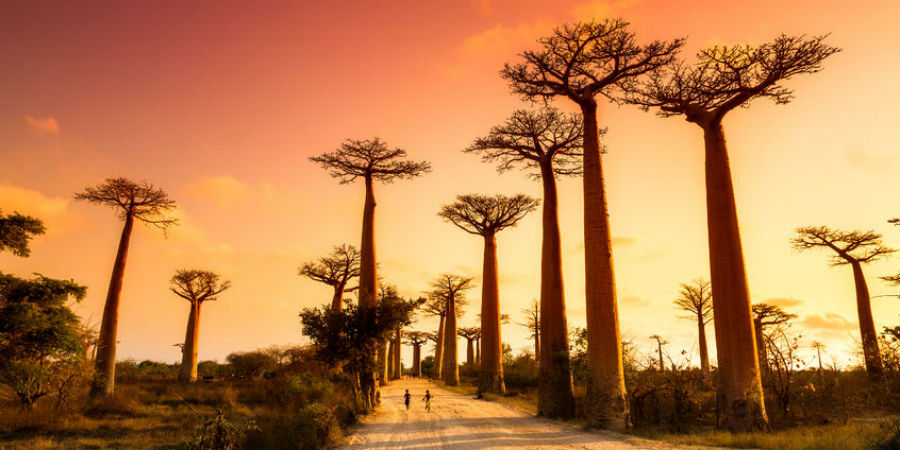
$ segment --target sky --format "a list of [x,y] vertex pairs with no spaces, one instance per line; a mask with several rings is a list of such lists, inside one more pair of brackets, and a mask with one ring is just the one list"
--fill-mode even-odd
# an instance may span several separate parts
[[[200,360],[223,360],[231,352],[302,343],[298,311],[330,302],[332,288],[297,276],[297,267],[342,243],[359,244],[363,198],[362,183],[341,185],[307,158],[336,149],[344,139],[377,137],[407,150],[411,159],[431,161],[434,171],[420,178],[377,186],[376,241],[380,274],[407,296],[419,296],[439,273],[453,272],[477,278],[461,326],[474,326],[480,307],[481,240],[439,219],[438,208],[464,193],[540,195],[540,185],[521,172],[496,173],[494,167],[460,151],[519,108],[534,107],[512,94],[497,71],[557,26],[570,21],[624,17],[640,42],[687,37],[682,57],[690,61],[699,49],[716,44],[761,44],[783,33],[821,35],[843,50],[825,61],[823,72],[788,80],[797,97],[787,106],[760,100],[727,115],[725,122],[752,302],[773,302],[798,315],[794,327],[806,345],[819,339],[838,366],[854,364],[858,327],[851,269],[829,267],[826,251],[794,252],[789,243],[796,227],[811,225],[878,231],[888,246],[900,249],[900,229],[887,224],[900,207],[900,35],[898,2],[756,1],[741,7],[711,1],[673,2],[644,0],[292,2],[190,2],[172,1],[0,2],[0,210],[35,215],[49,230],[34,240],[30,259],[0,253],[0,270],[22,276],[34,273],[74,280],[89,287],[87,298],[73,307],[86,321],[98,325],[122,224],[112,210],[73,200],[73,193],[116,175],[146,181],[165,189],[177,203],[180,225],[165,235],[151,227],[136,227],[125,274],[118,335],[120,359],[178,361],[190,305],[169,291],[169,279],[180,267],[213,270],[232,282],[234,287],[204,307],[200,328]],[[653,350],[652,333],[664,336],[676,361],[683,349],[697,363],[696,327],[672,306],[680,283],[708,275],[701,129],[679,118],[661,118],[637,108],[600,102],[600,120],[608,153],[604,156],[622,333],[644,354]],[[517,350],[531,346],[522,311],[540,292],[540,213],[534,213],[498,236],[501,308],[513,321],[502,328],[503,340]],[[585,326],[581,180],[560,179],[560,215],[569,327]],[[877,328],[898,323],[897,291],[876,277],[898,272],[897,255],[865,266]],[[436,319],[422,316],[410,328],[434,332]],[[554,106],[573,111],[572,105],[560,99]],[[409,366],[412,349],[404,347],[403,360]]]

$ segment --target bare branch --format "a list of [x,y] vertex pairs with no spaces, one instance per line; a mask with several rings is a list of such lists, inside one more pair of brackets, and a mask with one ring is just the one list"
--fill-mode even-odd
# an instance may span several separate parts
[[515,226],[522,218],[539,205],[540,201],[524,194],[518,194],[511,196],[499,195],[489,196],[473,194],[459,195],[454,203],[444,205],[438,215],[469,233],[479,235],[485,235],[495,233],[505,228]]
[[392,182],[396,179],[410,179],[431,171],[431,164],[425,161],[411,161],[403,159],[408,155],[405,150],[398,148],[390,148],[378,137],[371,139],[359,140],[347,139],[336,151],[308,158],[312,161],[319,163],[331,176],[339,179],[342,184],[349,183],[360,177],[369,178],[387,183]]
[[202,270],[195,270],[179,269],[171,279],[172,286],[170,288],[175,294],[189,301],[201,303],[207,301],[212,301],[217,300],[218,295],[231,287],[230,281],[222,280],[220,276],[210,271]]
[[170,226],[178,224],[178,220],[166,215],[177,207],[175,201],[170,199],[165,191],[145,181],[137,183],[125,178],[120,177],[116,178],[107,178],[103,184],[86,188],[81,192],[75,194],[75,200],[82,200],[112,208],[118,210],[119,217],[123,219],[130,215],[135,219],[164,230]]

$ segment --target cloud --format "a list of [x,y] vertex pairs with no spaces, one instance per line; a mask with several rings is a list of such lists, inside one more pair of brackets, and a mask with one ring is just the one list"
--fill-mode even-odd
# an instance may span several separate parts
[[790,308],[795,307],[800,305],[804,302],[801,300],[789,297],[776,297],[774,298],[770,298],[763,301],[764,303],[785,308]]
[[25,122],[31,127],[33,131],[43,134],[57,134],[59,131],[59,127],[56,119],[52,117],[42,118],[37,118],[26,115],[24,118]]
[[628,295],[620,298],[620,303],[625,306],[633,307],[637,307],[637,308],[650,306],[652,304],[649,300],[639,296],[633,295]]
[[72,228],[73,223],[80,223],[84,222],[69,209],[72,199],[65,197],[54,197],[48,196],[38,191],[25,188],[6,183],[0,183],[0,201],[5,215],[15,212],[36,217],[45,223],[48,235],[53,235]]
[[800,323],[806,327],[830,331],[852,331],[857,329],[858,325],[835,313],[825,313],[824,315],[814,314],[806,316]]
[[[613,236],[611,239],[612,245],[616,247],[633,246],[639,244],[639,238],[635,236]],[[583,254],[585,246],[583,242],[579,242],[567,250],[567,253],[572,254]]]
[[209,202],[223,209],[231,209],[249,200],[250,196],[250,187],[246,184],[229,175],[223,175],[212,177],[205,177],[188,185],[185,189],[187,193],[201,200]]

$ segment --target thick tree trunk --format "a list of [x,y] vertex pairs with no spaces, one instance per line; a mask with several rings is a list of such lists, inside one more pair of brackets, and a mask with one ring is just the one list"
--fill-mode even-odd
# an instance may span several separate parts
[[751,312],[751,307],[727,149],[721,122],[714,121],[704,126],[707,214],[711,279],[719,371],[718,402],[719,426],[735,431],[748,431],[768,429],[768,421],[764,403]]
[[704,377],[709,377],[710,371],[708,351],[704,319],[698,315],[698,334],[701,371]]
[[180,381],[196,382],[198,376],[197,372],[198,358],[199,326],[201,303],[196,301],[192,301],[187,325],[187,329],[183,349],[183,356],[182,363],[179,374]]
[[413,366],[412,368],[413,372],[413,376],[417,378],[421,376],[421,345],[415,343],[413,350]]
[[768,362],[768,357],[763,332],[762,318],[754,318],[753,321],[754,334],[755,338],[757,355],[758,364],[760,372],[760,376],[762,376],[769,373],[770,369]]
[[[371,176],[365,176],[365,197],[360,254],[359,303],[360,308],[374,311],[377,300],[377,269],[374,236],[374,218],[376,203],[373,190],[373,181]],[[377,357],[382,356],[382,351],[376,353],[376,364],[374,368],[364,370],[360,375],[361,385],[365,387],[364,394],[368,396],[367,403],[371,409],[377,406],[380,400],[380,396],[377,379],[377,375],[379,364],[384,364],[384,360]],[[380,350],[383,350],[383,344]]]
[[861,268],[861,264],[857,261],[850,262],[853,271],[856,293],[858,317],[863,347],[866,368],[868,375],[876,377],[881,377],[884,372],[884,367],[878,344],[871,308],[870,297],[866,281]]
[[502,346],[500,324],[497,250],[495,233],[486,233],[484,237],[483,275],[482,292],[481,327],[483,346],[479,351],[482,359],[478,385],[482,392],[489,392],[506,393],[505,384],[503,376],[502,359]]
[[387,375],[386,379],[393,380],[395,378],[397,371],[394,358],[394,354],[396,350],[396,340],[392,338],[389,341],[387,355]]
[[436,342],[434,359],[432,373],[432,377],[435,379],[442,379],[443,354],[444,350],[444,342],[446,315],[441,315],[439,322],[439,328]]
[[90,391],[90,397],[111,396],[114,391],[115,377],[117,326],[121,292],[130,240],[134,224],[134,216],[130,211],[126,216],[112,273],[101,321],[101,327],[98,338],[95,362],[95,372]]
[[444,331],[444,345],[442,371],[443,381],[450,386],[457,386],[459,382],[457,339],[457,321],[455,312],[456,308],[455,298],[451,295],[447,302],[447,308],[446,323]]
[[390,359],[388,355],[389,340],[384,338],[377,349],[376,358],[378,362],[378,373],[377,375],[379,383],[382,386],[387,384],[389,379]]
[[475,363],[474,352],[474,339],[470,338],[466,338],[467,340],[466,359],[466,363],[469,368],[473,368]]
[[481,338],[479,336],[476,341],[476,363],[480,371],[480,368],[482,364],[481,342]]
[[395,344],[394,350],[392,353],[392,358],[394,370],[392,374],[391,379],[402,379],[402,364],[401,360],[402,338],[402,331],[400,328],[396,328],[394,340]]
[[[589,426],[605,428],[622,429],[627,428],[630,422],[625,385],[620,332],[619,328],[611,236],[602,166],[596,103],[592,101],[581,105],[584,122],[583,151],[583,171],[585,258],[585,286],[588,359],[589,373],[585,406],[585,415]],[[551,335],[560,331],[547,329],[543,317],[554,312],[542,309],[541,334],[542,360],[552,360],[554,349],[560,344],[548,342],[557,339]],[[555,415],[567,417],[572,415],[571,386],[565,389],[563,404]]]
[[343,298],[344,286],[339,284],[334,286],[334,291],[332,303],[332,310],[337,311],[342,311],[343,305]]

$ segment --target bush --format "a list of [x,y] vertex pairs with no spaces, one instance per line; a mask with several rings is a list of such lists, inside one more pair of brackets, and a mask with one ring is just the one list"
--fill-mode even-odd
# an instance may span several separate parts
[[218,410],[216,416],[205,421],[200,425],[191,439],[185,443],[184,447],[188,450],[237,450],[245,447],[246,435],[248,431],[255,430],[256,428],[252,421],[242,424],[237,424],[226,419],[223,411]]

